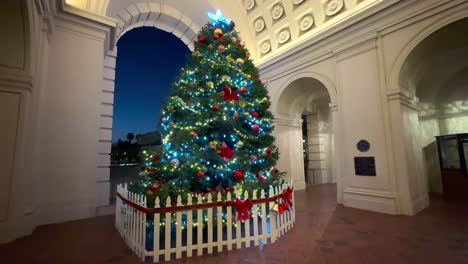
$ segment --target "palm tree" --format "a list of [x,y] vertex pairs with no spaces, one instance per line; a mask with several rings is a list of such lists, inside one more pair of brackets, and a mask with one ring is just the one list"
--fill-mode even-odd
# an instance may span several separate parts
[[128,133],[127,135],[127,139],[131,144],[132,141],[135,137],[136,136],[132,133]]

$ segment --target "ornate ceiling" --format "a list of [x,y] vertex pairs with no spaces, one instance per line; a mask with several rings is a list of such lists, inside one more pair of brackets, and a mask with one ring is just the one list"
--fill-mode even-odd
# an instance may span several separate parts
[[[170,26],[161,29],[172,32],[190,46],[194,36],[193,32],[189,34],[175,30],[181,20],[184,28],[195,30],[201,28],[207,21],[205,12],[213,12],[217,9],[221,9],[225,16],[234,20],[240,33],[251,53],[256,64],[260,64],[305,41],[311,39],[316,35],[333,27],[376,4],[382,3],[386,0],[200,0],[194,1],[178,0],[65,0],[67,4],[94,14],[111,17],[116,20],[117,30],[116,38],[134,26],[157,26],[157,21],[151,22],[162,18],[172,20]],[[130,22],[141,22],[140,25],[129,25]],[[161,10],[170,10],[164,14]],[[152,15],[150,10],[155,10]],[[142,17],[147,19],[142,22]]]
[[251,41],[250,46],[255,46],[256,55],[256,59],[260,62],[264,61],[291,47],[295,44],[311,37],[315,34],[335,25],[341,21],[348,18],[361,10],[378,1],[374,0],[239,0],[238,3],[242,5],[242,14],[243,18],[249,25],[251,37]]

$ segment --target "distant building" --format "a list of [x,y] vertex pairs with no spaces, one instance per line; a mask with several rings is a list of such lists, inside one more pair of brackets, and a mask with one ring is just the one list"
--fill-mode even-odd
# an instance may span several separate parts
[[156,145],[160,145],[161,143],[161,137],[159,132],[155,131],[156,132],[150,132],[142,134],[137,134],[136,137],[137,145],[140,146]]

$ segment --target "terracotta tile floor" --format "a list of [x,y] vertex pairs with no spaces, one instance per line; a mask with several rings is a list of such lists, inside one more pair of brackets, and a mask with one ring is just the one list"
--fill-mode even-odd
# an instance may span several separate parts
[[[468,263],[468,206],[448,204],[439,198],[432,198],[430,207],[413,217],[401,216],[391,216],[338,206],[335,201],[336,193],[335,184],[310,187],[305,191],[296,191],[297,221],[295,228],[282,237],[279,242],[262,248],[250,248],[202,257],[196,257],[175,261],[175,263],[329,263]],[[30,236],[0,247],[0,263],[139,263],[139,261],[126,246],[115,229],[112,216],[108,216],[40,227]]]

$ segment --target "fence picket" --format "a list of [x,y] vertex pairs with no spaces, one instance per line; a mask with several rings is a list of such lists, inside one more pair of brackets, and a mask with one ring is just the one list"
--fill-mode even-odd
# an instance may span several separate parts
[[[233,244],[232,235],[232,217],[233,219],[232,212],[232,207],[227,207],[226,210],[227,228],[227,247],[228,251],[232,250],[232,242]],[[231,192],[228,192],[226,201],[229,202],[231,201]]]
[[[197,255],[200,256],[202,255],[203,251],[203,237],[202,230],[203,226],[202,215],[202,209],[198,209],[197,212]],[[199,193],[198,197],[197,204],[202,204],[202,197]]]
[[[142,260],[144,261],[146,254],[146,237],[147,219],[146,214],[142,214],[143,236],[142,241]],[[143,205],[146,209],[147,207],[147,200],[146,196],[143,196]]]
[[[213,245],[214,247],[213,240],[213,208],[208,208],[207,211],[207,225],[208,231],[207,229],[208,237],[208,243],[207,241],[208,249],[208,254],[212,254],[213,252]],[[212,203],[212,196],[210,192],[208,195],[207,203]]]
[[[261,227],[262,233],[262,245],[265,245],[267,242],[267,238],[266,223],[267,219],[266,212],[266,205],[265,203],[261,203],[261,223],[262,229]],[[262,188],[260,196],[261,199],[265,198],[265,192]]]
[[[153,241],[153,262],[155,263],[159,262],[160,248],[160,214],[154,214],[154,222]],[[160,208],[160,201],[158,196],[155,200],[155,208]]]
[[[135,233],[136,225],[135,227],[136,223],[135,219],[136,217],[136,210],[133,208],[131,208],[132,213],[131,216],[131,247],[135,252],[136,231]],[[134,204],[135,200],[134,198],[135,194],[134,193],[130,193],[130,199]]]
[[[249,214],[248,218],[244,221],[244,225],[245,231],[244,230],[245,236],[245,247],[250,247],[251,238],[250,235],[250,217],[252,209],[247,213]],[[245,200],[249,198],[249,195],[247,191],[245,191],[244,196],[244,200]]]
[[[187,257],[191,257],[193,252],[192,245],[192,235],[193,227],[192,222],[193,218],[192,214],[192,210],[188,210],[187,213],[187,253]],[[187,204],[188,206],[192,205],[192,195],[190,194],[188,194],[188,200]]]
[[[141,216],[142,212],[138,210],[136,212],[136,230],[135,228],[136,234],[135,233],[136,240],[134,241],[136,241],[135,245],[136,247],[136,254],[141,257],[141,245],[140,241],[141,237]],[[140,199],[140,195],[136,194],[135,197],[135,203],[139,204],[140,206],[141,202]]]
[[[183,226],[182,219],[182,213],[183,212],[180,211],[176,212],[176,259],[180,259],[182,255],[182,224]],[[177,198],[177,206],[182,206],[182,199],[180,195],[178,195]]]
[[237,209],[234,216],[235,225],[236,229],[236,249],[240,249],[241,247],[242,240],[241,235],[241,229],[242,221],[238,221],[237,218],[237,213],[238,215]]
[[[127,227],[126,228],[128,233],[126,237],[127,243],[131,249],[131,220],[132,208],[128,205],[126,205],[127,218],[127,222],[126,222]],[[126,197],[129,201],[130,199],[130,194],[128,190],[126,190]]]
[[[172,214],[170,212],[166,212],[168,213],[165,213],[165,233],[164,240],[165,238],[164,257],[165,261],[170,261],[171,255],[171,218]],[[171,207],[171,198],[168,196],[166,200],[166,208],[167,208]]]
[[[217,209],[217,253],[222,252],[223,244],[222,219],[222,206],[218,206]],[[218,192],[216,201],[218,202],[222,201],[222,197],[220,192]]]
[[[277,235],[276,223],[277,217],[277,213],[273,211],[274,206],[274,202],[272,202],[267,205],[269,207],[270,219],[270,242],[273,243],[276,241]],[[276,195],[275,192],[275,191],[272,187],[269,192],[269,197],[272,197]]]
[[[258,205],[255,204],[253,207],[252,217],[253,219],[253,230],[254,246],[258,246],[260,237],[259,239],[258,221]],[[253,193],[252,199],[255,200],[257,199],[257,190],[254,190]],[[250,245],[250,242],[249,243]]]

